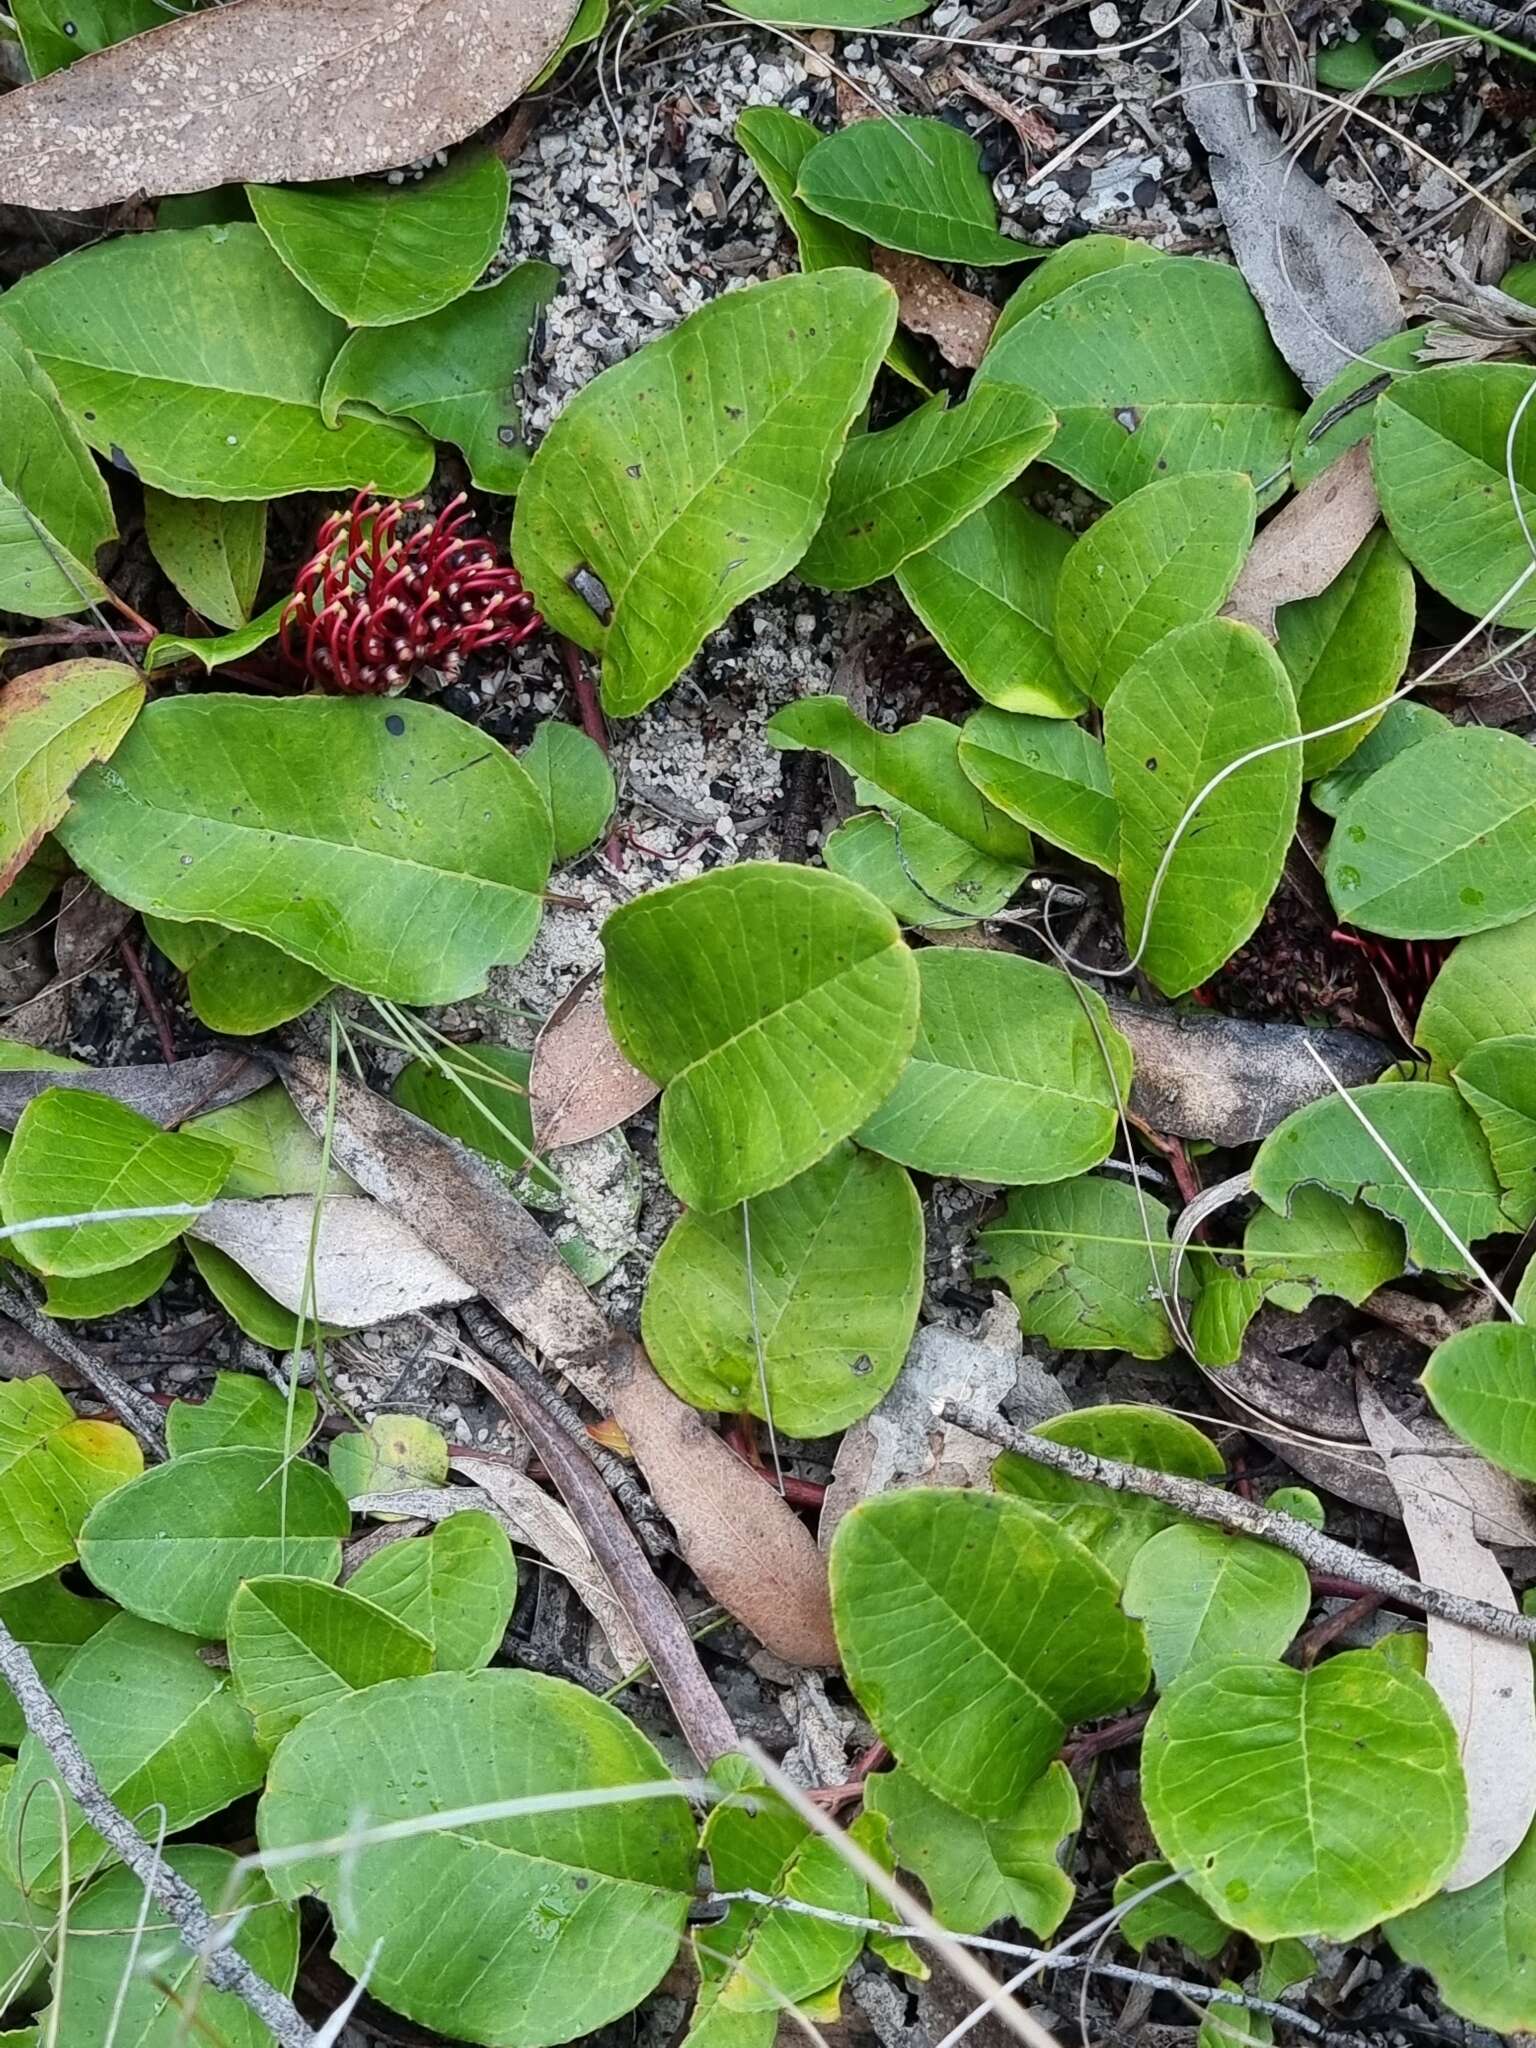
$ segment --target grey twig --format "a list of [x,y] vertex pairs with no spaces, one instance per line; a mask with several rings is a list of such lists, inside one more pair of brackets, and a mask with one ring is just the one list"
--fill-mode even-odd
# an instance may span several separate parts
[[70,1366],[133,1430],[156,1460],[166,1456],[164,1420],[158,1407],[47,1316],[18,1286],[0,1286],[0,1312],[15,1322],[46,1349]]
[[1415,1579],[1388,1564],[1329,1537],[1296,1518],[1247,1501],[1199,1481],[1123,1463],[1011,1427],[995,1415],[966,1403],[945,1402],[939,1410],[942,1419],[1002,1448],[1088,1484],[1155,1499],[1182,1512],[1286,1550],[1317,1571],[1346,1576],[1360,1585],[1422,1612],[1489,1635],[1525,1643],[1536,1643],[1536,1617],[1505,1611]]
[[29,1730],[50,1756],[64,1784],[87,1819],[178,1929],[190,1950],[199,1957],[210,1985],[239,1998],[256,2014],[282,2048],[315,2048],[317,2037],[288,1998],[257,1973],[225,1938],[198,1893],[178,1875],[107,1795],[53,1697],[43,1683],[28,1649],[0,1622],[0,1673],[15,1695]]

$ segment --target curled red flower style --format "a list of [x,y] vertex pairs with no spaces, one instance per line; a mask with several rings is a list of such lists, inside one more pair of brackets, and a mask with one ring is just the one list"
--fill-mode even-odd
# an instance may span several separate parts
[[421,509],[420,501],[380,501],[361,491],[347,512],[328,516],[316,537],[316,552],[300,571],[280,629],[285,659],[326,690],[350,694],[392,694],[403,689],[419,669],[430,668],[451,682],[467,656],[499,646],[518,646],[543,623],[514,566],[498,559],[491,540],[474,531],[461,493],[433,520],[402,532],[403,517]]

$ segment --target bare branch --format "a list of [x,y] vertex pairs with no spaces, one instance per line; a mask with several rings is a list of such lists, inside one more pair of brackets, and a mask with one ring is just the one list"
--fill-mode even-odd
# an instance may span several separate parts
[[115,1371],[47,1316],[33,1302],[18,1285],[0,1287],[0,1312],[16,1323],[45,1348],[70,1366],[116,1413],[134,1431],[154,1459],[163,1459],[167,1453],[164,1423],[159,1409],[149,1398],[123,1381]]

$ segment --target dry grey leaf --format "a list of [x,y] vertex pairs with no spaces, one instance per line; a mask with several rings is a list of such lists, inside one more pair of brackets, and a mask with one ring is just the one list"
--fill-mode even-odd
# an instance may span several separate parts
[[818,1524],[818,1541],[826,1551],[841,1519],[864,1498],[910,1485],[985,1486],[997,1450],[979,1437],[936,1419],[941,1403],[954,1401],[996,1412],[1003,1400],[1016,1395],[1013,1417],[1034,1424],[1071,1406],[1052,1377],[1023,1352],[1017,1308],[1001,1296],[981,1321],[974,1339],[935,1323],[918,1330],[898,1377],[877,1408],[851,1426],[838,1449]]
[[1330,1092],[1330,1082],[1304,1049],[1313,1043],[1343,1085],[1354,1086],[1375,1078],[1390,1062],[1391,1052],[1375,1039],[1350,1031],[1258,1022],[1209,1014],[1193,1016],[1109,997],[1114,1024],[1131,1043],[1135,1065],[1130,1103],[1134,1112],[1161,1134],[1202,1139],[1226,1148],[1259,1142],[1296,1109]]
[[1368,441],[1360,441],[1290,500],[1259,533],[1221,615],[1251,625],[1274,641],[1277,607],[1320,594],[1340,575],[1380,519],[1380,507],[1372,476]]
[[[183,1060],[171,1065],[0,1072],[0,1128],[13,1129],[25,1106],[47,1088],[81,1088],[111,1097],[168,1129],[194,1116],[229,1106],[271,1084],[271,1071],[258,1060],[236,1052],[217,1052]],[[14,1022],[7,1022],[7,1033],[14,1036]]]
[[[323,1201],[314,1248],[314,1312],[325,1322],[352,1328],[370,1327],[408,1313],[470,1299],[474,1290],[393,1214],[364,1197],[330,1196]],[[221,1249],[284,1308],[299,1313],[306,1305],[306,1276],[310,1261],[315,1203],[308,1195],[259,1200],[220,1200],[190,1225],[190,1234]]]
[[1402,327],[1402,309],[1393,276],[1372,242],[1325,189],[1310,178],[1231,72],[1214,30],[1215,6],[1204,7],[1185,22],[1180,39],[1183,109],[1210,158],[1210,175],[1235,259],[1264,312],[1275,344],[1309,392],[1318,392],[1365,349]]
[[404,165],[465,138],[516,100],[557,50],[578,0],[226,0],[108,48],[0,98],[0,203],[58,209],[92,207],[128,199],[138,192],[179,194],[231,182],[309,181],[354,175]]
[[613,1037],[604,1008],[600,972],[594,969],[571,990],[547,1019],[536,1040],[528,1085],[535,1146],[539,1151],[576,1144],[609,1132],[646,1106],[659,1092],[658,1085],[627,1061]]
[[998,317],[998,307],[957,285],[935,264],[922,257],[876,248],[872,252],[873,267],[898,293],[900,323],[911,331],[933,339],[946,361],[958,368],[973,369],[979,365]]
[[61,904],[54,930],[55,962],[60,979],[74,979],[91,969],[110,951],[136,914],[128,907],[121,904],[81,875],[67,881],[61,894]]
[[[1455,1726],[1468,1791],[1469,1823],[1463,1854],[1444,1884],[1447,1891],[1465,1890],[1504,1864],[1521,1843],[1536,1812],[1536,1703],[1529,1646],[1496,1638],[1432,1616],[1428,1620],[1428,1676]],[[1360,1417],[1371,1443],[1384,1460],[1422,1580],[1513,1613],[1520,1611],[1511,1586],[1494,1555],[1476,1539],[1470,1475],[1479,1459],[1428,1455],[1414,1432],[1392,1414],[1376,1389],[1363,1379],[1356,1388]]]
[[[365,1191],[422,1234],[456,1273],[499,1312],[544,1363],[567,1375],[595,1407],[612,1411],[623,1428],[657,1503],[672,1524],[685,1560],[709,1592],[785,1662],[813,1664],[837,1662],[823,1560],[808,1532],[782,1498],[744,1465],[713,1430],[659,1380],[639,1344],[610,1324],[539,1226],[485,1162],[386,1099],[343,1077],[336,1082],[332,1137],[333,1159]],[[279,1066],[296,1107],[317,1134],[325,1128],[330,1079],[326,1064],[307,1055],[289,1055]]]

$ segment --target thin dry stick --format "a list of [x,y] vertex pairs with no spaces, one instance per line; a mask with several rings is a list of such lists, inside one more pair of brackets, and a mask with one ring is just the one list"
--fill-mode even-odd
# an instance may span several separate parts
[[217,1989],[238,1997],[256,2014],[282,2048],[316,2048],[316,2036],[291,2001],[256,1972],[226,1940],[197,1891],[171,1869],[107,1795],[58,1706],[43,1683],[28,1649],[0,1622],[0,1673],[15,1695],[29,1731],[44,1748],[83,1815],[166,1914],[202,1964],[208,1981]]
[[1269,1510],[1198,1481],[1121,1462],[1016,1429],[975,1405],[946,1401],[937,1409],[940,1418],[1008,1451],[1088,1484],[1158,1500],[1194,1518],[1242,1533],[1289,1552],[1319,1571],[1338,1574],[1417,1610],[1495,1637],[1536,1644],[1536,1617],[1514,1614],[1421,1582],[1383,1562],[1327,1536],[1291,1516]]
[[37,1308],[18,1286],[0,1287],[0,1314],[10,1318],[42,1345],[70,1366],[132,1429],[155,1459],[163,1459],[167,1452],[164,1425],[160,1411],[151,1400],[121,1379],[115,1372]]

